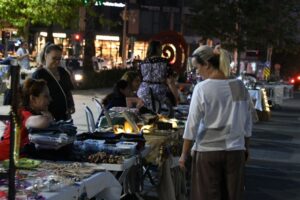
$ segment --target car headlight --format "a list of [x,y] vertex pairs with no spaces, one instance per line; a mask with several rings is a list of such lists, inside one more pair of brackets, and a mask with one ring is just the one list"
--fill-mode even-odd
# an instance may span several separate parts
[[81,74],[75,74],[74,77],[75,81],[81,81],[83,79],[83,75]]

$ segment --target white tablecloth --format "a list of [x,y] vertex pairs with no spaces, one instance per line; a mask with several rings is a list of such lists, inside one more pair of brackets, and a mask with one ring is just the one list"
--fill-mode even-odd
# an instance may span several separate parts
[[271,100],[274,105],[280,105],[282,104],[284,100],[293,98],[293,92],[294,90],[292,85],[278,84],[279,85],[273,84],[275,85],[264,85],[267,91],[268,99]]
[[258,111],[263,111],[262,100],[262,95],[260,90],[248,90],[251,98],[252,98],[252,101],[253,99],[255,109],[260,110]]

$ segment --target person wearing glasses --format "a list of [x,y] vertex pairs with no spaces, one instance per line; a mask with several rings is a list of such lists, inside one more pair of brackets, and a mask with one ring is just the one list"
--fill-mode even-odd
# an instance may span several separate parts
[[32,75],[33,78],[38,79],[42,79],[46,80],[49,88],[50,94],[52,100],[49,105],[49,111],[53,116],[56,121],[63,120],[67,120],[71,118],[71,114],[75,112],[74,102],[71,90],[75,89],[74,88],[71,79],[70,75],[64,68],[60,66],[60,64],[62,57],[62,49],[60,46],[50,43],[45,46],[40,56],[40,60],[43,67],[38,68]]
[[235,79],[229,79],[222,66],[224,59],[220,59],[220,54],[216,53],[211,47],[204,45],[196,49],[193,53],[191,62],[193,66],[197,70],[198,74],[202,76],[204,80],[196,85],[193,91],[189,112],[183,136],[184,142],[181,156],[179,160],[180,167],[184,169],[186,160],[189,154],[192,153],[192,170],[191,174],[192,180],[190,198],[194,199],[213,200],[218,199],[239,200],[243,199],[244,182],[244,173],[245,163],[248,158],[249,140],[252,133],[252,103],[248,91],[241,80]]

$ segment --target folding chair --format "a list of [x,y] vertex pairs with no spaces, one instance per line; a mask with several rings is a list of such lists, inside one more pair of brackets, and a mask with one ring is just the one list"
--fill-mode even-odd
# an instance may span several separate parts
[[91,99],[95,102],[99,115],[96,122],[96,128],[100,127],[99,126],[100,118],[104,115],[106,117],[108,124],[108,125],[112,127],[112,121],[111,117],[110,117],[108,112],[101,102],[96,98]]
[[85,106],[85,111],[87,123],[88,128],[88,132],[92,133],[96,131],[96,127],[93,114],[90,108],[86,105]]

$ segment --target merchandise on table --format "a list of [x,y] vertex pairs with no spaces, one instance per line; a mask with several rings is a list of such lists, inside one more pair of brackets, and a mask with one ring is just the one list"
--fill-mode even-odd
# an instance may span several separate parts
[[59,121],[52,124],[47,128],[43,129],[31,128],[29,130],[29,138],[30,142],[34,143],[36,149],[51,149],[56,150],[58,149],[74,142],[76,133],[77,133],[77,127],[74,126],[72,120],[68,120],[70,121]]
[[[16,173],[16,199],[47,199],[42,195],[47,194],[54,192],[58,192],[63,188],[77,183],[89,177],[93,174],[97,172],[102,171],[97,165],[85,163],[78,163],[54,162],[44,161],[34,170],[18,170]],[[4,178],[0,177],[0,196],[6,199],[8,191],[8,182],[7,177]]]
[[124,156],[120,155],[115,155],[109,154],[105,152],[98,152],[98,153],[90,155],[88,158],[88,161],[92,163],[101,163],[118,164],[122,164],[124,162],[125,158]]
[[[111,154],[131,155],[132,155],[136,154],[137,150],[137,142],[126,142],[122,141],[115,144],[104,144],[105,140],[97,140],[87,139],[89,140],[79,141],[75,141],[74,144],[74,151],[84,152],[84,153],[88,154],[100,152],[105,152]],[[127,145],[124,144],[126,143]]]

